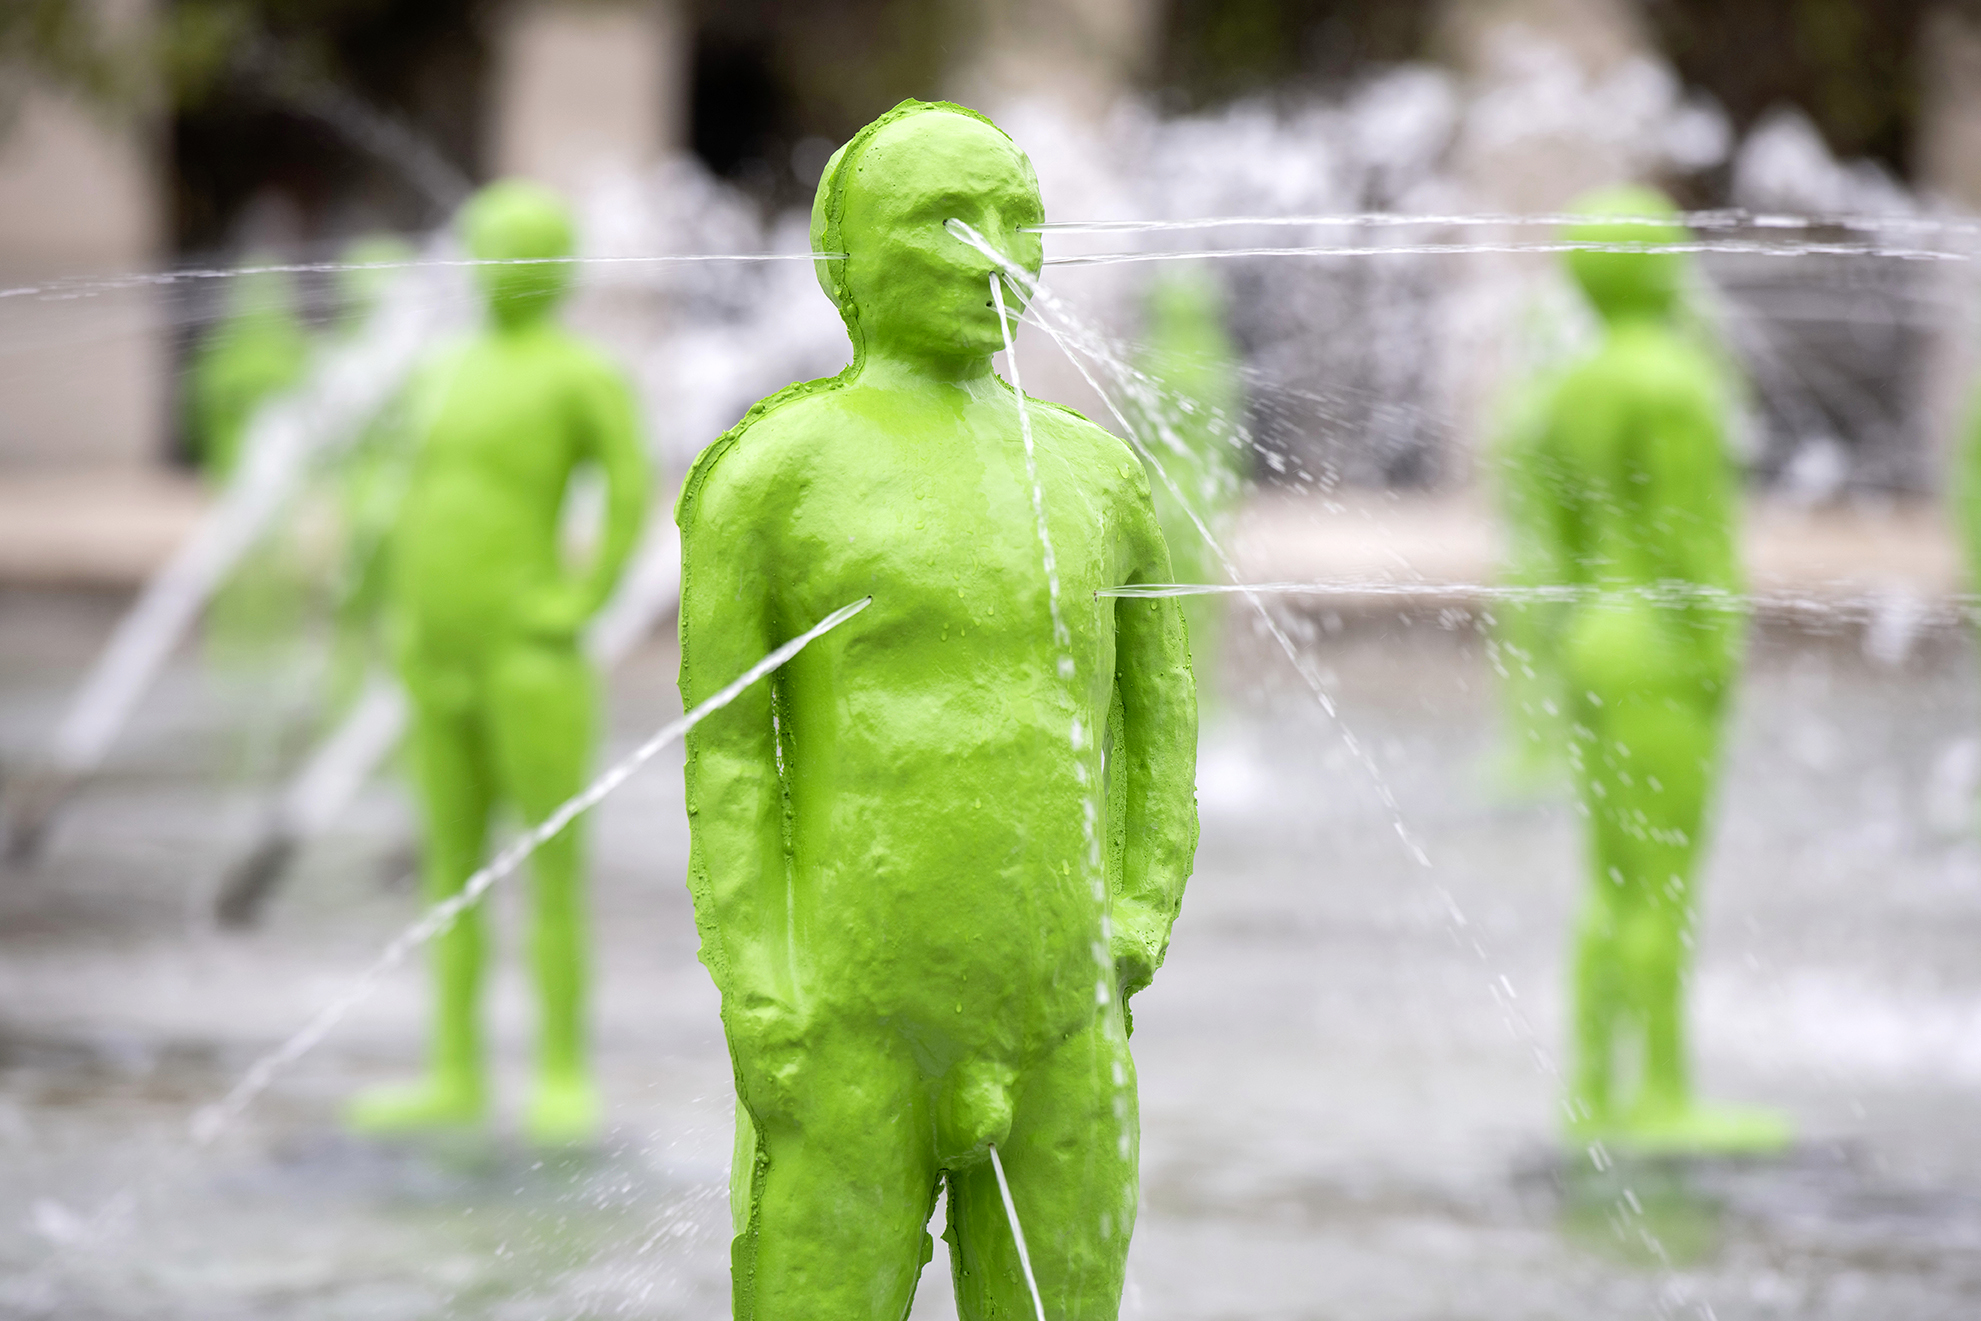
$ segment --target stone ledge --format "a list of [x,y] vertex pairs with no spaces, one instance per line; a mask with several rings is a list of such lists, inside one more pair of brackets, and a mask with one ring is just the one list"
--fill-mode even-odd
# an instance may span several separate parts
[[54,588],[134,588],[146,580],[187,536],[210,500],[206,491],[194,477],[164,469],[116,469],[90,471],[0,472],[0,585]]

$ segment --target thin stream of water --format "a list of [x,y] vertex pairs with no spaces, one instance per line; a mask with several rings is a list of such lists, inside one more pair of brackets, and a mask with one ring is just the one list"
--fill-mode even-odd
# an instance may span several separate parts
[[263,274],[338,274],[347,272],[518,265],[583,266],[685,263],[817,261],[844,259],[845,253],[801,252],[670,254],[528,258],[448,258],[426,257],[403,261],[359,263],[328,261],[179,269],[96,278],[81,278],[0,289],[0,299],[27,297],[59,299],[134,288],[171,285],[188,281],[226,279]]
[[[1127,233],[1185,231],[1239,227],[1361,227],[1370,228],[1433,227],[1558,227],[1590,223],[1592,216],[1570,212],[1421,214],[1390,211],[1280,216],[1238,215],[1166,220],[1066,221],[1026,227],[1029,233]],[[1601,223],[1661,227],[1677,224],[1689,229],[1714,231],[1748,229],[1785,231],[1833,229],[1878,233],[1892,231],[1959,234],[1981,234],[1981,221],[1950,217],[1858,215],[1808,216],[1762,213],[1733,209],[1683,211],[1674,216],[1601,216]]]
[[661,728],[635,750],[497,854],[494,859],[467,879],[458,893],[436,905],[396,937],[352,983],[287,1040],[255,1061],[226,1096],[196,1113],[191,1127],[196,1145],[207,1146],[272,1084],[282,1071],[322,1041],[344,1016],[373,990],[380,978],[418,947],[449,929],[462,912],[478,901],[498,881],[515,871],[534,851],[614,791],[659,752],[803,650],[811,642],[855,616],[872,603],[870,595],[843,606],[800,635],[781,645],[695,708]]
[[1731,593],[1704,585],[1670,582],[1652,586],[1592,585],[1517,586],[1454,582],[1400,582],[1383,578],[1213,584],[1199,583],[1134,584],[1101,591],[1102,597],[1159,598],[1217,594],[1246,595],[1253,593],[1281,595],[1458,599],[1519,604],[1570,603],[1598,598],[1633,598],[1661,607],[1696,606],[1727,613],[1819,614],[1852,622],[1868,622],[1889,613],[1896,599],[1910,600],[1918,624],[1950,626],[1981,622],[1981,595],[1959,595],[1931,604],[1895,593],[1824,597],[1784,592]]
[[1030,1258],[1028,1247],[1016,1209],[1011,1189],[996,1146],[992,1144],[989,1148],[989,1154],[1020,1262],[1034,1308],[1036,1321],[1046,1321],[1045,1311]]
[[[1257,256],[1358,257],[1362,256],[1551,253],[1593,251],[1744,254],[1770,256],[1864,256],[1919,261],[1972,261],[1973,254],[1956,250],[1889,246],[1868,243],[1716,239],[1664,244],[1571,241],[1266,247],[1096,254],[1047,259],[1046,265],[1082,265],[1155,260]],[[633,265],[668,263],[809,261],[844,259],[845,253],[773,252],[628,255],[498,259],[427,259],[389,263],[302,262],[233,267],[207,267],[47,282],[0,289],[0,298],[66,298],[116,290],[265,273],[319,274],[438,265],[465,267],[496,264]],[[1556,227],[1590,222],[1590,217],[1570,213],[1417,215],[1373,212],[1340,215],[1232,216],[1166,221],[1053,222],[1034,227],[1035,232],[1054,234],[1190,232],[1235,227],[1482,228],[1509,227]],[[1960,235],[1981,234],[1981,222],[1925,217],[1807,217],[1726,211],[1683,212],[1675,221],[1689,228],[1722,231],[1752,229],[1785,233],[1836,228],[1868,233],[1897,232]],[[1602,217],[1605,224],[1671,225],[1673,217]]]
[[[1119,375],[1136,375],[1105,352],[1105,341],[1085,330],[1076,316],[1035,278],[997,252],[980,234],[961,220],[951,219],[945,227],[995,262],[1015,284],[1028,292],[1033,322],[1053,338],[1091,388],[1099,395],[1133,446],[1165,484],[1234,581],[1231,590],[1245,596],[1333,721],[1351,752],[1369,774],[1399,836],[1415,862],[1429,870],[1431,862],[1403,821],[1399,804],[1380,768],[1341,720],[1325,688],[1300,660],[1298,650],[1255,593],[1239,581],[1235,565],[1195,508],[1114,401],[1111,392],[1103,388],[1059,331],[1035,311],[1046,307],[1067,321],[1069,330],[1084,332],[1080,347]],[[1494,961],[1477,928],[1471,924],[1447,887],[1430,877],[1432,889],[1444,907],[1456,939],[1464,939],[1491,974],[1486,984],[1511,1033],[1526,1046],[1537,1069],[1546,1077],[1559,1080],[1559,1072],[1505,973],[1493,972]],[[1691,1297],[1689,1285],[1667,1265],[1667,1292],[1674,1308],[1688,1308],[1708,1319],[1714,1314],[1710,1302]],[[1600,1141],[1589,1145],[1587,1157],[1599,1171],[1612,1163]],[[1619,1204],[1628,1209],[1629,1189]],[[1640,1230],[1650,1238],[1649,1228],[1640,1224]]]
[[[1036,529],[1041,545],[1044,572],[1048,588],[1048,605],[1055,645],[1062,650],[1056,666],[1061,678],[1069,681],[1074,676],[1074,661],[1069,652],[1072,638],[1062,616],[1060,587],[1038,471],[1034,436],[1011,331],[1011,319],[1007,311],[999,276],[994,271],[989,278],[989,286],[1004,342],[1008,368],[1011,373]],[[1075,742],[1078,747],[1078,729],[1076,721]]]
[[1867,244],[1799,242],[1777,244],[1728,240],[1709,240],[1663,243],[1557,240],[1531,243],[1422,243],[1387,245],[1331,245],[1116,252],[1047,258],[1044,265],[1069,267],[1155,261],[1257,257],[1306,257],[1333,258],[1422,255],[1612,253],[1632,254],[1720,254],[1774,257],[1832,256],[1872,257],[1924,262],[1971,262],[1975,256],[1955,250],[1877,246]]
[[[1399,805],[1381,769],[1342,718],[1331,695],[1302,661],[1297,647],[1260,600],[1247,593],[1247,599],[1295,669],[1309,685],[1324,713],[1334,722],[1345,746],[1367,773],[1391,818],[1394,830],[1413,860],[1428,868],[1430,858],[1402,819]],[[1198,513],[1195,502],[1186,495],[1114,401],[1113,394],[1100,385],[1060,333],[1043,318],[1032,321],[1046,331],[1104,403],[1136,451],[1164,483],[1234,583],[1241,579],[1235,563]],[[951,232],[978,248],[1028,288],[1032,307],[1049,306],[1073,328],[1084,330],[1073,315],[1029,273],[999,255],[974,229],[957,219],[947,222]],[[1099,352],[1095,357],[1118,371],[1127,369]],[[1097,342],[1097,337],[1086,333],[1085,339]]]

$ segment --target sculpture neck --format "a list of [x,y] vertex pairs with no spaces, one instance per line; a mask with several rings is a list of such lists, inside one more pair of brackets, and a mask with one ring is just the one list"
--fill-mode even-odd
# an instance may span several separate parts
[[488,325],[493,332],[502,336],[523,336],[534,332],[553,321],[556,309],[554,305],[518,306],[496,302],[488,306]]
[[990,355],[956,357],[901,353],[870,347],[864,356],[857,374],[858,381],[864,385],[886,389],[914,390],[927,388],[932,385],[948,385],[968,388],[993,380]]
[[1669,329],[1676,321],[1669,307],[1645,305],[1620,308],[1606,311],[1603,318],[1607,331],[1612,334],[1650,329]]

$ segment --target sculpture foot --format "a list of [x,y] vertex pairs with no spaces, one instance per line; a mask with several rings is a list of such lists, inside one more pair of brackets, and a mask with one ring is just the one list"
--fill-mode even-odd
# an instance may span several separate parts
[[600,1124],[601,1107],[595,1086],[587,1076],[549,1077],[540,1079],[524,1115],[523,1126],[528,1139],[538,1146],[553,1147],[583,1144],[596,1137]]
[[1791,1128],[1785,1116],[1760,1107],[1695,1103],[1674,1107],[1642,1107],[1612,1131],[1607,1140],[1627,1152],[1644,1155],[1768,1155],[1785,1151],[1791,1142]]
[[486,1110],[484,1093],[478,1081],[430,1077],[411,1084],[389,1084],[365,1090],[348,1106],[345,1122],[352,1131],[362,1135],[384,1137],[476,1127],[482,1122]]

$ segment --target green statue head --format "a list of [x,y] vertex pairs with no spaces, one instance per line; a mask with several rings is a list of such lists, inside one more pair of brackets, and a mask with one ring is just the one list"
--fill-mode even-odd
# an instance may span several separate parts
[[472,258],[501,264],[476,267],[477,277],[496,322],[513,326],[541,318],[552,311],[568,290],[572,271],[566,259],[574,253],[573,228],[568,208],[557,194],[540,185],[520,179],[503,179],[480,189],[466,205],[461,218],[462,236]]
[[[1664,252],[1576,251],[1568,252],[1565,264],[1601,317],[1609,323],[1638,318],[1670,318],[1679,307],[1686,266],[1682,254]],[[1575,242],[1655,246],[1685,243],[1691,236],[1677,221],[1678,210],[1664,193],[1643,185],[1624,185],[1589,193],[1572,205],[1573,213],[1589,218],[1568,228],[1564,237]],[[1631,223],[1624,218],[1669,220],[1659,224]]]
[[[839,308],[853,342],[856,366],[871,352],[940,369],[982,362],[1005,342],[990,296],[991,259],[944,228],[951,218],[967,223],[1008,259],[1035,275],[1043,260],[1041,236],[1024,230],[1044,219],[1037,179],[1029,160],[1004,133],[980,114],[950,103],[908,100],[872,122],[832,156],[821,178],[810,225],[813,250],[847,255],[816,263],[821,285]],[[1007,286],[1007,307],[1014,316],[1023,300]]]

